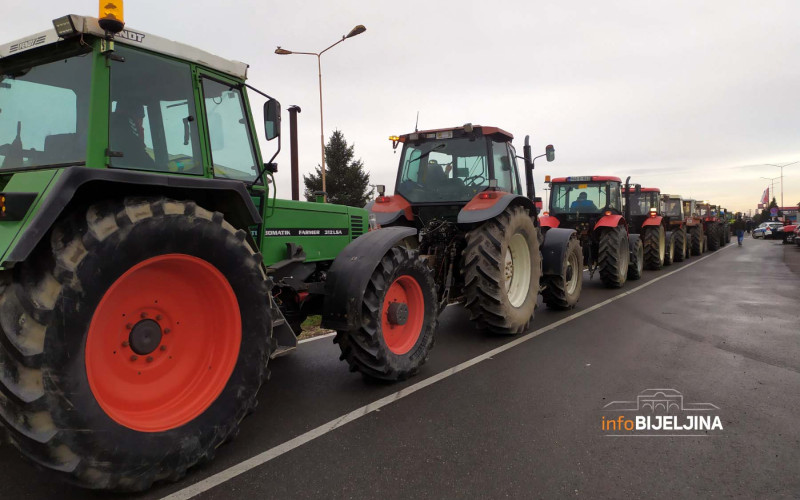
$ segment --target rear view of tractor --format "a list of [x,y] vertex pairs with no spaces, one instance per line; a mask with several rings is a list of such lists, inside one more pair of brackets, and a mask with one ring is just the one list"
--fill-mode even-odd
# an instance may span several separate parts
[[689,237],[687,233],[686,218],[684,211],[684,206],[682,198],[678,195],[662,194],[661,198],[663,214],[667,221],[667,230],[673,240],[670,253],[671,262],[681,262],[690,256],[690,250]]
[[[463,303],[479,326],[498,334],[518,334],[526,331],[533,316],[540,288],[549,307],[564,309],[573,307],[579,298],[582,281],[580,248],[573,230],[560,230],[542,235],[539,227],[532,176],[533,160],[527,137],[524,152],[525,172],[519,171],[511,134],[499,128],[467,124],[461,127],[416,132],[391,137],[394,147],[402,146],[394,195],[386,195],[384,186],[379,186],[379,197],[367,206],[378,226],[405,235],[401,251],[413,253],[418,265],[432,274],[433,307],[440,309],[451,303]],[[359,352],[347,358],[354,365],[364,364],[364,356]],[[553,146],[548,146],[545,155],[550,162],[554,157]],[[340,335],[340,342],[356,343],[358,339]],[[393,311],[388,311],[388,328],[398,328],[392,324]],[[373,305],[366,303],[361,307],[371,309]]]
[[689,254],[695,256],[702,255],[706,250],[706,244],[707,237],[702,218],[699,213],[699,209],[697,206],[697,201],[692,199],[684,199],[683,204],[685,219],[685,223],[688,237],[689,249]]
[[639,234],[642,241],[644,254],[644,269],[657,270],[672,263],[677,235],[670,231],[670,218],[662,212],[660,192],[659,188],[642,188],[638,185],[634,187],[626,186],[623,190],[625,202],[625,214],[631,233]]
[[557,177],[551,180],[551,194],[548,215],[540,217],[541,224],[546,233],[559,228],[568,228],[576,231],[583,251],[584,265],[588,266],[591,277],[598,269],[603,284],[610,288],[618,288],[624,285],[627,279],[640,279],[643,266],[644,255],[642,243],[638,235],[628,233],[628,225],[623,213],[620,178],[606,176]]
[[703,229],[706,236],[707,250],[711,251],[715,251],[726,244],[724,223],[719,216],[719,208],[715,205],[705,202],[697,204],[698,213],[702,221]]

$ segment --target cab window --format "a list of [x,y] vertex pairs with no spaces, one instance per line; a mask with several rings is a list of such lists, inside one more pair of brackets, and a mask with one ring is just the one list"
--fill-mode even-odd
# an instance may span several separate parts
[[515,191],[513,164],[514,159],[509,155],[509,151],[506,142],[498,142],[492,141],[492,155],[494,172],[494,176],[498,183],[498,188],[503,191],[514,193]]
[[258,168],[255,154],[252,146],[251,135],[243,97],[239,88],[210,79],[204,78],[202,82],[214,174],[217,177],[247,181],[254,181],[258,175]]
[[202,175],[203,171],[200,149],[190,65],[119,46],[116,51],[124,60],[112,61],[110,86],[111,94],[111,106],[109,118],[109,146],[111,167]]

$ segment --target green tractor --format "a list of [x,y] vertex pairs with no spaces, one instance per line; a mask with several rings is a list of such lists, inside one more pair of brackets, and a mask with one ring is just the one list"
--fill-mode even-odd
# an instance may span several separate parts
[[[54,28],[0,47],[0,397],[0,422],[14,445],[30,460],[83,487],[133,491],[146,489],[156,480],[179,480],[190,466],[212,459],[216,448],[236,435],[241,419],[255,409],[258,390],[268,377],[267,360],[295,349],[299,324],[307,314],[323,314],[325,323],[338,331],[344,358],[372,356],[370,364],[355,368],[372,377],[395,381],[413,374],[426,359],[437,320],[430,272],[410,249],[398,246],[408,235],[401,229],[368,230],[368,212],[361,208],[276,199],[272,185],[277,165],[262,158],[256,135],[257,127],[280,148],[280,104],[245,82],[248,66],[146,33],[124,28],[119,19],[70,15],[54,20]],[[257,125],[250,107],[263,109],[263,121]]]

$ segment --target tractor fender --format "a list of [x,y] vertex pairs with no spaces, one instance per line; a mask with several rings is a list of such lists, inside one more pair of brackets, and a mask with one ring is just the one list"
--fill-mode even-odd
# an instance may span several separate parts
[[663,220],[662,216],[656,216],[654,217],[650,217],[646,218],[642,224],[642,227],[649,226],[659,226],[662,224],[662,220]]
[[408,227],[396,226],[377,229],[369,232],[352,241],[336,258],[328,271],[325,287],[325,298],[323,307],[322,324],[325,328],[343,331],[351,330],[361,325],[361,306],[366,287],[372,274],[388,250],[409,237],[417,234],[417,229]]
[[116,169],[97,169],[80,166],[64,167],[51,191],[33,217],[16,245],[2,261],[5,266],[24,261],[47,233],[60,216],[76,207],[85,207],[93,202],[111,199],[118,199],[130,196],[163,196],[174,199],[194,201],[208,210],[222,212],[226,220],[236,228],[243,229],[262,223],[262,219],[242,182],[222,179],[212,179],[183,175],[167,175]]
[[413,221],[413,214],[411,205],[405,198],[400,195],[385,196],[390,201],[383,203],[376,203],[375,200],[369,202],[364,208],[369,212],[375,215],[375,219],[378,225],[388,225],[396,221],[403,216],[409,221]]
[[[524,206],[532,214],[536,213],[536,208],[533,202],[524,196],[500,191],[484,191],[474,196],[460,211],[457,217],[457,224],[471,224],[483,222],[494,218],[501,214],[511,204]],[[481,196],[485,193],[490,193],[484,196],[495,196],[488,198],[482,199]]]
[[543,215],[538,217],[540,224],[540,226],[544,227],[553,228],[558,228],[560,224],[559,219],[555,217],[547,215]]
[[597,229],[601,227],[617,227],[625,222],[622,215],[614,214],[605,215],[598,220],[593,229]]
[[551,228],[545,233],[542,248],[542,272],[543,276],[549,276],[553,275],[558,276],[562,274],[564,259],[566,258],[568,245],[571,238],[576,238],[577,234],[575,230],[562,228]]

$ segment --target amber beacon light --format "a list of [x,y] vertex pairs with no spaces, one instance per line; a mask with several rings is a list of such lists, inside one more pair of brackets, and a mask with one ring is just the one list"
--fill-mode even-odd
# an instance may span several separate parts
[[119,33],[124,28],[123,3],[121,0],[99,0],[99,25],[106,31],[113,34]]

